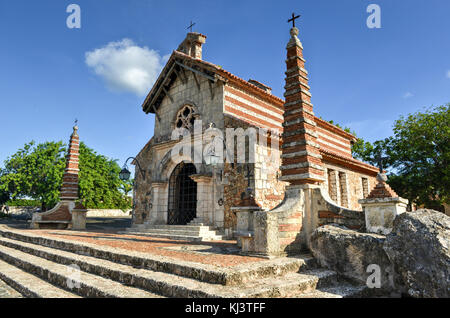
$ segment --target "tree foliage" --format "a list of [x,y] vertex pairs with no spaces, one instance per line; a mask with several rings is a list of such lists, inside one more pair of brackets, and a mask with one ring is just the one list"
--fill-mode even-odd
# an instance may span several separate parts
[[12,199],[27,197],[38,200],[42,203],[43,210],[56,204],[58,200],[59,191],[62,181],[62,177],[65,165],[64,157],[65,151],[64,146],[62,142],[47,142],[36,145],[34,141],[26,144],[7,160],[0,181],[0,189],[8,193]]
[[443,203],[450,203],[450,103],[437,107],[431,108],[423,112],[417,112],[406,117],[401,116],[394,124],[394,136],[388,139],[386,145],[390,159],[390,164],[396,172],[389,176],[389,183],[399,194],[420,205],[424,205],[431,208],[439,206]]
[[[427,109],[422,112],[418,112],[401,117],[395,121],[393,129],[393,136],[371,143],[359,138],[352,148],[352,154],[356,158],[377,166],[376,157],[380,153],[388,157],[383,163],[384,168],[389,169],[388,184],[401,196],[407,198],[410,202],[430,208],[437,208],[444,203],[450,203],[450,170],[449,166],[450,158],[450,104]],[[355,135],[349,128],[342,128]]]
[[119,190],[123,189],[127,184],[120,180],[119,173],[121,169],[117,162],[109,159],[102,155],[99,155],[82,142],[80,144],[80,169],[79,180],[80,197],[87,208],[118,208],[124,210],[129,209],[131,201],[126,194]]
[[[3,192],[8,199],[18,199],[29,198],[40,201],[44,211],[52,207],[59,201],[59,190],[62,184],[62,178],[65,167],[66,146],[61,142],[48,142],[37,144],[31,141],[5,161],[5,167],[0,174],[0,196]],[[119,208],[124,210],[130,208],[131,200],[121,190],[124,186],[119,177],[120,168],[116,162],[98,154],[83,143],[80,143],[80,157],[79,190],[80,198],[87,208]]]

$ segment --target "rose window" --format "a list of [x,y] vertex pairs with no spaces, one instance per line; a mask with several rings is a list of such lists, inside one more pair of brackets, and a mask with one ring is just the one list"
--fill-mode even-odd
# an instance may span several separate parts
[[176,118],[175,123],[176,128],[183,128],[190,129],[193,127],[195,119],[196,114],[194,109],[191,105],[186,105],[179,111]]

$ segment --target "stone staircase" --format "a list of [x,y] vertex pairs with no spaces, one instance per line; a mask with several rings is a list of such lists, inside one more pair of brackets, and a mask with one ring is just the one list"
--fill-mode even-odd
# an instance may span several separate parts
[[[243,264],[232,267],[221,267],[184,261],[151,254],[125,250],[59,238],[38,236],[32,233],[12,229],[0,226],[0,279],[26,297],[63,298],[92,297],[116,297],[151,298],[162,297],[219,298],[280,297],[304,298],[321,297],[337,298],[344,297],[360,297],[366,295],[367,290],[366,286],[358,286],[339,280],[335,272],[318,268],[310,255],[261,261],[256,263]],[[79,272],[72,269],[78,268]]]
[[205,225],[202,223],[193,223],[193,222],[187,225],[152,225],[147,223],[134,225],[126,230],[123,234],[134,234],[175,240],[194,241],[204,241],[221,240],[225,237],[212,227]]

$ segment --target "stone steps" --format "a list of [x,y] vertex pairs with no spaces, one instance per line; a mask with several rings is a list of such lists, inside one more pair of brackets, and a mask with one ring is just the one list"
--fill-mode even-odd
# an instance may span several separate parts
[[[0,227],[0,278],[27,297],[139,297],[240,298],[273,297],[293,297],[298,298],[321,297],[333,298],[359,296],[364,288],[340,283],[335,272],[316,268],[314,259],[307,255],[301,257],[281,258],[223,268],[217,266],[181,261],[160,256],[112,248],[57,238],[44,237]],[[74,273],[73,267],[80,269]]]
[[79,296],[70,292],[68,292],[49,283],[6,262],[0,260],[0,277],[2,280],[21,294],[26,297],[33,298],[79,298]]
[[163,238],[172,240],[189,241],[193,242],[212,241],[219,241],[223,239],[222,236],[197,235],[194,233],[189,233],[183,232],[185,233],[167,232],[166,233],[160,232],[155,232],[151,230],[145,230],[145,232],[131,232],[133,231],[122,232],[122,234],[126,234],[139,236],[143,236],[159,238]]
[[54,262],[1,245],[0,248],[0,258],[4,261],[14,266],[43,279],[52,284],[57,286],[62,289],[71,290],[72,292],[84,297],[142,298],[158,298],[159,296],[154,294],[137,288],[126,286],[118,282],[82,271],[75,272],[66,265],[61,264]]
[[295,257],[277,259],[258,262],[256,265],[252,264],[239,265],[231,268],[224,268],[216,266],[189,262],[151,254],[97,245],[58,238],[38,236],[31,233],[25,233],[15,230],[0,228],[0,236],[16,241],[16,243],[24,242],[50,248],[93,257],[125,265],[152,270],[158,272],[163,272],[214,284],[231,285],[241,285],[256,279],[281,276],[287,273],[311,269],[315,267],[315,261],[311,255],[303,255]]
[[195,241],[202,241],[223,240],[223,236],[217,233],[212,226],[198,225],[159,225],[139,224],[127,229],[123,234],[141,235],[161,238],[165,238],[174,240]]
[[[0,256],[19,267],[37,272],[42,276],[66,289],[68,275],[62,274],[63,269],[68,272],[67,265],[77,265],[81,270],[79,279],[80,285],[84,282],[89,282],[83,285],[78,293],[84,296],[91,297],[145,297],[154,296],[153,293],[169,297],[215,298],[224,297],[228,298],[251,297],[282,297],[294,293],[301,293],[312,290],[319,286],[327,285],[336,281],[336,275],[333,271],[319,270],[312,270],[301,273],[289,273],[284,276],[275,278],[271,277],[253,281],[242,286],[226,286],[206,283],[191,279],[169,274],[142,269],[137,269],[133,267],[99,259],[22,242],[18,242],[10,239],[0,238]],[[114,281],[127,285],[131,285],[151,292],[152,294],[146,295],[134,288],[127,289],[121,286],[114,286]],[[111,287],[115,292],[108,291]]]
[[330,286],[322,288],[318,288],[317,290],[313,290],[309,292],[297,294],[289,294],[288,297],[293,298],[356,298],[363,297],[367,294],[368,288],[365,286],[356,286],[349,284],[340,284],[336,286]]

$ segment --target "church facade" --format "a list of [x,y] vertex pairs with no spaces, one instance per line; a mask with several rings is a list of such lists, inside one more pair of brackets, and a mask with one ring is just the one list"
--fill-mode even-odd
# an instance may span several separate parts
[[[241,201],[241,194],[248,188],[252,189],[256,203],[264,210],[270,210],[282,203],[287,185],[300,180],[319,185],[336,205],[353,210],[363,210],[357,200],[366,198],[376,184],[377,168],[353,158],[351,148],[356,139],[353,135],[315,116],[312,110],[311,99],[303,57],[296,54],[287,58],[286,87],[285,100],[271,94],[271,88],[255,80],[245,80],[234,75],[219,66],[201,59],[206,38],[203,34],[191,32],[172,54],[142,105],[145,114],[155,114],[154,135],[138,154],[136,160],[144,173],[136,169],[134,195],[133,223],[183,225],[197,223],[202,223],[230,233],[236,228],[236,217],[231,208]],[[224,153],[218,165],[207,165],[205,159],[211,139],[205,137],[210,128],[223,132]],[[184,150],[181,156],[174,156],[173,148],[182,142],[188,140],[193,146],[187,155]],[[244,151],[245,161],[234,153],[238,150]],[[243,133],[245,143],[240,145],[237,137]],[[252,137],[250,132],[256,132],[256,143]],[[300,121],[297,115],[301,111],[304,115]],[[301,110],[297,106],[297,100],[301,100]],[[302,48],[300,43],[295,43],[297,48]],[[228,130],[235,133],[228,136]]]

